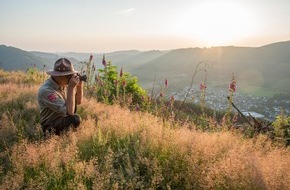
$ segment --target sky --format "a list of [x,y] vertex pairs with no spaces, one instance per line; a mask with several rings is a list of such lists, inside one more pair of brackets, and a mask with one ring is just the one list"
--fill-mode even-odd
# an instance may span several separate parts
[[82,0],[0,0],[0,45],[12,46],[29,51],[60,52],[78,52],[101,53],[124,50],[164,50],[193,47],[235,46],[258,47],[276,42],[290,40],[290,0]]

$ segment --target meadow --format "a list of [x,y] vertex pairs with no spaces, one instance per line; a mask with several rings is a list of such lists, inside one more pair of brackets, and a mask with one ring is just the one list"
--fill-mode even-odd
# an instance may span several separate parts
[[110,105],[99,102],[95,98],[87,96],[78,109],[78,113],[82,118],[81,126],[77,129],[61,136],[44,137],[40,128],[37,100],[37,90],[44,79],[41,73],[33,77],[22,72],[8,72],[0,71],[0,185],[0,189],[280,189],[290,189],[290,152],[289,147],[275,143],[265,135],[261,134],[251,138],[246,137],[238,131],[234,130],[229,126],[217,131],[206,131],[196,130],[200,127],[193,122],[173,123],[155,115],[145,112],[135,111],[119,104]]

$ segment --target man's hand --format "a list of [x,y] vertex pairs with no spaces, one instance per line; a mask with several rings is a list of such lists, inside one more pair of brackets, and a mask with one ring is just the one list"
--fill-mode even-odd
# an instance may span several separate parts
[[77,88],[82,88],[83,84],[82,80],[81,82],[80,80],[78,84],[77,83]]
[[69,82],[68,86],[73,88],[77,86],[80,82],[79,76],[77,74],[73,74],[69,81]]

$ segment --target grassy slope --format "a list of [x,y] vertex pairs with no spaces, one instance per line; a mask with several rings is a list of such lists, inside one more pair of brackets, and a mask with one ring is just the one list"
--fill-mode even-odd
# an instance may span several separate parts
[[85,99],[82,105],[78,110],[83,119],[80,128],[61,137],[54,136],[48,139],[43,139],[39,130],[39,120],[36,97],[39,85],[32,83],[23,83],[25,75],[16,72],[8,84],[1,83],[4,79],[12,76],[12,74],[0,72],[0,135],[2,140],[0,144],[0,177],[1,181],[0,189],[18,189],[22,188],[35,189],[145,189],[161,187],[163,189],[290,189],[290,154],[289,149],[274,146],[262,136],[252,139],[245,139],[240,135],[230,131],[211,133],[200,132],[188,129],[188,124],[174,127],[160,119],[146,113],[132,112],[118,106],[109,106],[99,103],[94,100]]

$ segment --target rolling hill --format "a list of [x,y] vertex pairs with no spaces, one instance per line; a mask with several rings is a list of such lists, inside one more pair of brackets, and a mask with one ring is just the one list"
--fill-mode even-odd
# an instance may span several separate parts
[[[290,81],[290,41],[282,42],[269,44],[261,47],[237,47],[233,46],[204,48],[188,48],[163,51],[154,50],[150,51],[142,51],[132,50],[112,52],[106,54],[106,59],[111,60],[113,64],[118,66],[118,70],[122,67],[127,71],[138,77],[143,87],[148,88],[152,87],[156,75],[156,82],[161,84],[167,77],[172,91],[182,88],[189,85],[196,65],[201,62],[212,65],[208,71],[207,78],[208,85],[219,87],[226,88],[230,80],[233,73],[236,76],[239,88],[243,92],[260,92],[268,91],[272,93],[290,93],[289,85]],[[81,53],[71,52],[54,54],[56,53],[32,52],[24,51],[19,49],[2,45],[0,48],[0,67],[5,70],[20,70],[35,64],[37,67],[41,67],[45,64],[51,67],[57,58],[62,57],[68,57],[75,65],[79,62],[88,60],[90,53]],[[101,62],[103,54],[99,53],[93,53],[94,58],[93,60],[98,68],[103,68]],[[204,73],[200,73],[194,82],[199,83],[204,77]]]
[[[208,83],[214,86],[227,86],[231,78],[233,72],[237,78],[239,87],[246,91],[248,87],[259,88],[266,88],[271,91],[276,91],[277,93],[290,92],[290,88],[287,88],[290,82],[290,42],[282,42],[256,48],[244,47],[224,47],[202,48],[190,48],[173,50],[132,70],[132,73],[136,74],[144,84],[152,85],[155,75],[157,76],[157,81],[163,81],[166,77],[174,87],[180,87],[189,85],[196,66],[199,62],[209,63],[213,66],[208,72]],[[200,82],[204,76],[203,73],[195,82]]]
[[25,70],[27,69],[35,66],[39,69],[43,68],[44,65],[49,66],[51,66],[51,63],[47,60],[41,57],[35,55],[27,51],[24,51],[20,49],[3,45],[0,45],[0,68],[1,68],[8,71],[15,70]]

